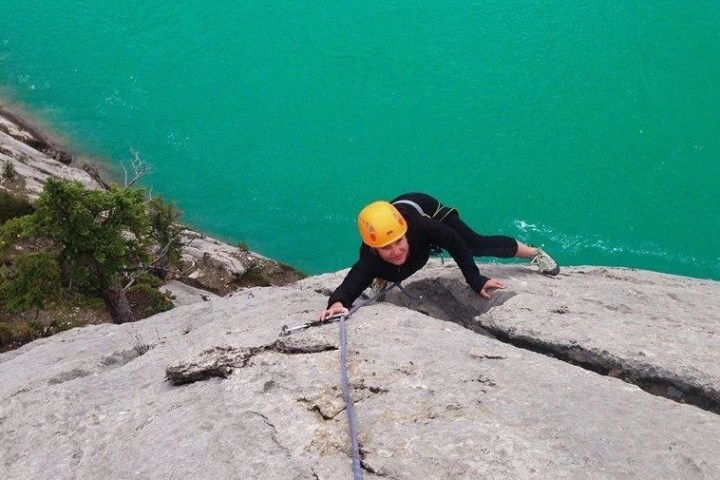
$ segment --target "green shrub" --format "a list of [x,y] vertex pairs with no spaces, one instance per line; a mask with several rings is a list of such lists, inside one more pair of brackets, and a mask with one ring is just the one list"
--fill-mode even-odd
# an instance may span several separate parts
[[101,297],[94,296],[90,296],[77,292],[66,290],[63,294],[61,306],[65,309],[70,309],[74,307],[81,309],[89,309],[93,310],[106,308],[104,302]]
[[157,289],[163,285],[163,280],[154,275],[147,273],[142,273],[137,276],[135,280],[135,284],[140,285],[145,285]]
[[18,178],[18,174],[12,162],[5,160],[2,171],[2,177],[9,181],[13,181]]
[[0,322],[0,350],[8,347],[12,344],[14,337],[14,332],[12,328],[8,325],[4,323]]
[[31,214],[34,212],[34,208],[30,202],[25,198],[15,196],[5,191],[0,191],[0,224],[3,224],[9,220]]
[[16,345],[22,345],[30,342],[36,339],[41,338],[44,334],[41,329],[39,330],[37,325],[33,323],[29,322],[16,325],[14,329],[12,343]]
[[146,284],[136,284],[129,288],[127,293],[129,301],[134,305],[134,310],[137,318],[145,318],[175,308],[169,295],[163,293],[158,289]]
[[45,329],[45,335],[48,336],[80,326],[79,324],[65,315],[59,314],[54,316],[49,325]]
[[22,312],[34,309],[42,309],[49,303],[57,299],[61,293],[60,268],[55,254],[45,252],[17,256],[15,260],[14,270],[4,278],[0,287],[0,293],[9,312]]
[[148,203],[148,213],[151,224],[151,235],[157,247],[153,265],[163,276],[167,269],[179,265],[181,260],[181,248],[182,250],[181,237],[182,227],[178,222],[181,215],[173,203],[166,203],[161,197],[154,197]]

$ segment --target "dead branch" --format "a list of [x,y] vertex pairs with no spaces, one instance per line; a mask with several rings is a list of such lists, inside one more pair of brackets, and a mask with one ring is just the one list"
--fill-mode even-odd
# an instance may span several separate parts
[[124,164],[121,164],[124,172],[124,185],[127,187],[131,187],[141,179],[145,175],[150,173],[151,169],[150,165],[140,158],[138,151],[131,148],[132,157],[130,166],[132,170],[133,177],[129,179],[127,170]]

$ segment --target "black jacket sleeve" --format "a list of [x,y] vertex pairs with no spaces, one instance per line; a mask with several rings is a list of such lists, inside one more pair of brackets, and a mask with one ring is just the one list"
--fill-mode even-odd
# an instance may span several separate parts
[[469,286],[476,292],[480,291],[489,278],[481,275],[473,257],[471,249],[467,244],[454,230],[443,223],[427,217],[421,217],[417,219],[421,228],[426,232],[428,239],[432,244],[447,250],[457,264]]
[[[330,296],[328,302],[328,307],[339,301],[345,308],[350,308],[353,302],[361,295],[364,290],[370,286],[377,275],[377,270],[375,266],[376,260],[368,256],[368,252],[364,252],[361,247],[361,254],[359,259],[351,268],[344,280]],[[371,252],[370,255],[376,255]]]

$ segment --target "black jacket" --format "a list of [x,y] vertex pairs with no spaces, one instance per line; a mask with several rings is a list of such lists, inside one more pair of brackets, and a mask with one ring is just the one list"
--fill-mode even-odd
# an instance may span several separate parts
[[[404,204],[395,205],[407,222],[408,228],[406,235],[409,246],[408,258],[404,264],[397,266],[385,261],[370,247],[363,243],[360,248],[359,260],[355,263],[341,284],[329,297],[328,306],[340,301],[348,309],[376,277],[392,282],[398,282],[406,279],[426,265],[433,247],[438,247],[448,251],[460,268],[468,285],[478,293],[488,279],[480,274],[469,247],[458,234],[444,223],[421,214],[412,206]],[[451,215],[457,215],[454,211]]]

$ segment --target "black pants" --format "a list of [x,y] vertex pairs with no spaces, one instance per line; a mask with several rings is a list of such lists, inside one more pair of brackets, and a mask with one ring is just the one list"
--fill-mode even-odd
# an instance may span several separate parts
[[477,233],[460,219],[458,212],[454,208],[443,205],[439,200],[426,193],[404,193],[394,199],[392,203],[405,200],[409,200],[426,215],[442,222],[457,232],[469,246],[473,255],[477,257],[490,256],[501,258],[510,258],[516,255],[518,248],[517,242],[514,238],[506,236],[485,236]]
[[465,241],[472,251],[473,256],[491,256],[501,258],[508,258],[513,257],[517,254],[518,246],[517,241],[511,237],[498,235],[492,236],[487,236],[481,235],[476,232],[461,220],[457,212],[453,211],[441,221],[457,232]]

